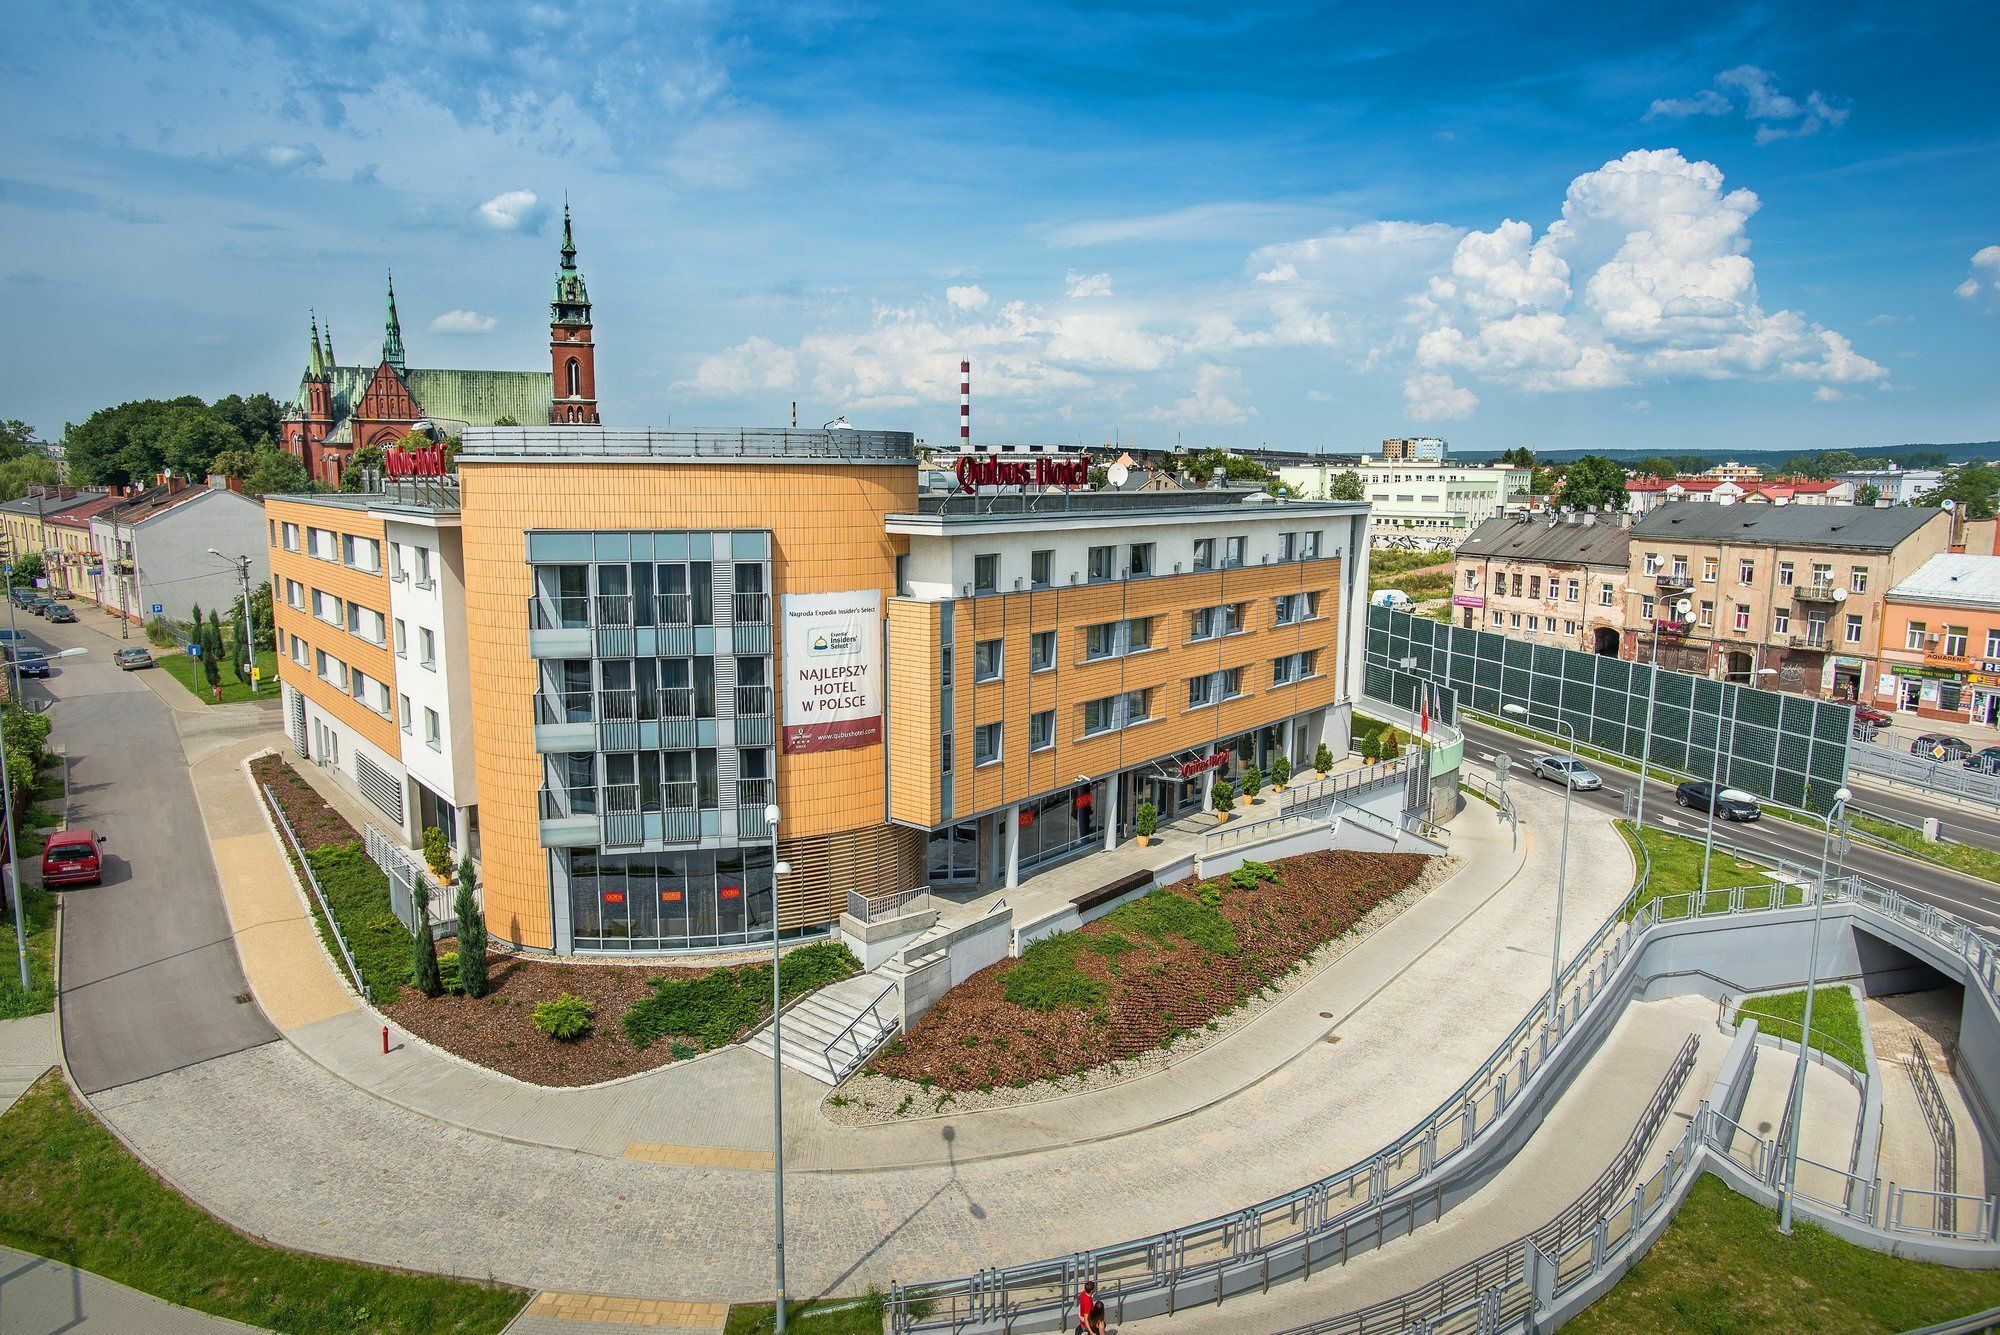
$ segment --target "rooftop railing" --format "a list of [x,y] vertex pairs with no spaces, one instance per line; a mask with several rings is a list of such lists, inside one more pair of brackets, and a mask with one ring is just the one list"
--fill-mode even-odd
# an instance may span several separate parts
[[464,434],[460,462],[522,458],[727,458],[916,461],[916,438],[913,433],[889,431],[760,429],[691,431],[544,427],[473,427]]

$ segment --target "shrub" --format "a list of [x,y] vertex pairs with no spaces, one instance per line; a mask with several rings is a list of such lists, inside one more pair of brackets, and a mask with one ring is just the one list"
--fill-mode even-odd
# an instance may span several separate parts
[[1151,838],[1157,830],[1157,807],[1150,801],[1142,801],[1135,811],[1134,822],[1135,831],[1139,836]]
[[1228,880],[1233,887],[1240,890],[1252,890],[1261,882],[1277,882],[1279,877],[1275,869],[1269,864],[1256,861],[1247,861],[1239,867],[1228,874]]
[[1402,752],[1404,743],[1402,737],[1394,727],[1384,729],[1379,741],[1379,758],[1385,760],[1397,758]]
[[1213,909],[1219,907],[1222,901],[1222,895],[1220,887],[1212,881],[1202,883],[1198,890],[1198,900],[1205,907]]
[[1031,943],[1003,978],[1003,994],[1008,1002],[1038,1011],[1051,1012],[1061,1009],[1097,1010],[1105,1003],[1104,985],[1076,970],[1076,956],[1089,940],[1076,932],[1066,932]]
[[460,863],[459,886],[454,906],[459,944],[459,972],[465,994],[475,999],[484,996],[488,992],[487,937],[486,927],[474,897],[476,875],[469,855]]
[[456,951],[442,953],[438,955],[438,969],[444,992],[448,994],[460,994],[463,990],[460,969],[460,953]]
[[1246,800],[1254,801],[1261,790],[1264,776],[1259,766],[1254,763],[1245,768],[1241,781],[1241,790]]
[[413,889],[415,932],[414,931],[413,985],[427,997],[436,997],[442,994],[444,987],[440,972],[439,962],[428,920],[428,891],[420,882]]
[[1314,759],[1314,768],[1323,775],[1330,771],[1334,763],[1333,757],[1329,746],[1322,742],[1316,748]]
[[154,617],[146,623],[145,633],[148,640],[154,647],[165,648],[177,647],[180,641],[173,624],[163,617]]
[[594,1009],[591,1003],[572,994],[564,993],[555,998],[538,1003],[532,1013],[532,1021],[537,1030],[549,1037],[561,1041],[573,1041],[582,1037],[591,1029]]
[[1213,809],[1219,814],[1226,814],[1233,808],[1235,791],[1234,786],[1226,780],[1218,780],[1212,785],[1211,800]]
[[424,830],[422,838],[422,852],[425,861],[435,877],[442,881],[449,881],[451,872],[450,847],[448,839],[440,827],[432,826]]
[[[771,992],[771,972],[768,964],[715,969],[693,977],[660,977],[652,980],[653,993],[630,1006],[620,1022],[633,1045],[643,1048],[663,1038],[676,1037],[697,1042],[703,1051],[731,1043],[767,1015]],[[823,942],[795,949],[782,959],[779,983],[785,1001],[861,970],[859,962],[843,943]]]
[[1372,731],[1361,735],[1359,746],[1359,751],[1364,762],[1372,764],[1381,759],[1381,743],[1380,736]]
[[1273,784],[1281,788],[1290,781],[1294,771],[1291,762],[1287,756],[1281,754],[1274,762],[1271,773]]

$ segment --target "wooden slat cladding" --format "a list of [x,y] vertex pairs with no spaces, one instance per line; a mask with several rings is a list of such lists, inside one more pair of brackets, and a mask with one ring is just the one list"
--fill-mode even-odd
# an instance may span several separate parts
[[876,825],[863,829],[780,841],[780,856],[793,869],[778,885],[780,930],[834,923],[846,908],[849,889],[873,897],[923,885],[924,832],[895,825]]

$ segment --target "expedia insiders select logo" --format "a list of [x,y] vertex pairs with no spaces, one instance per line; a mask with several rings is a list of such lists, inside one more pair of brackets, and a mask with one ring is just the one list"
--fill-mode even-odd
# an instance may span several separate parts
[[859,648],[859,637],[852,632],[844,631],[818,632],[810,643],[810,651],[814,654],[846,654],[856,652]]

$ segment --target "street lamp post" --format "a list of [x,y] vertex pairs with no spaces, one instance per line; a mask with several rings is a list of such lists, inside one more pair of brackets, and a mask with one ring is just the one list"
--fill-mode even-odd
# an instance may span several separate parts
[[771,904],[773,980],[772,1053],[773,1130],[775,1193],[774,1207],[775,1331],[782,1335],[786,1328],[784,1240],[783,1115],[782,1096],[780,946],[778,885],[780,875],[789,872],[789,867],[779,860],[778,836],[781,812],[775,804],[766,804],[764,815],[770,834],[772,865],[772,900]]
[[[1717,714],[1717,738],[1712,753],[1712,774],[1708,802],[1700,892],[1705,896],[1709,888],[1710,868],[1714,839],[1716,811],[1720,801],[1724,776],[1733,766],[1733,745],[1737,719],[1737,708],[1741,693],[1742,689],[1732,698],[1727,739],[1723,735],[1721,710]],[[1752,687],[1759,676],[1777,675],[1778,670],[1773,668],[1756,668],[1750,674]],[[1723,764],[1724,746],[1727,745],[1730,765]]]
[[[17,826],[14,819],[10,778],[7,771],[4,744],[0,744],[0,818],[5,820],[7,892],[12,902],[20,985],[25,994],[31,987],[22,898],[19,885]],[[89,653],[88,648],[74,647],[58,650],[46,656],[53,658],[64,658],[80,656]]]
[[[1560,1003],[1559,988],[1562,956],[1561,939],[1566,887],[1566,876],[1572,800],[1575,787],[1574,768],[1579,764],[1575,729],[1565,720],[1558,718],[1554,720],[1559,736],[1564,728],[1568,730],[1572,768],[1565,775],[1565,793],[1553,940],[1548,1023],[1552,1044]],[[1528,710],[1520,704],[1511,703],[1502,705],[1503,712],[1524,718],[1528,718]]]
[[235,558],[226,557],[216,549],[210,548],[207,553],[238,568],[241,581],[242,628],[245,641],[245,668],[251,675],[253,694],[257,693],[256,656],[254,634],[251,622],[250,603],[250,558],[246,555]]
[[1793,1112],[1790,1137],[1786,1149],[1784,1189],[1781,1194],[1780,1232],[1790,1234],[1798,1155],[1798,1143],[1801,1136],[1806,1069],[1812,1026],[1822,912],[1824,902],[1832,829],[1851,793],[1843,786],[1835,792],[1833,802],[1823,817],[1824,830],[1819,877],[1815,889],[1812,933],[1800,1045],[1791,1098]]
[[[1634,827],[1643,831],[1645,792],[1649,768],[1650,750],[1657,688],[1659,633],[1659,620],[1656,614],[1652,630],[1648,699],[1642,745],[1641,767],[1638,785]],[[1668,605],[1683,621],[1692,609],[1692,601],[1684,597]]]

